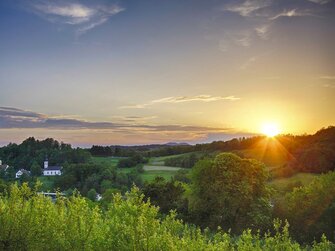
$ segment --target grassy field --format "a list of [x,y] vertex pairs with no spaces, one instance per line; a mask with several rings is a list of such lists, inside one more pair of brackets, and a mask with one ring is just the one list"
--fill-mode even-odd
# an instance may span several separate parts
[[[143,180],[146,181],[150,181],[154,179],[156,178],[154,177],[160,176],[164,178],[165,180],[169,180],[175,175],[178,170],[182,169],[183,168],[165,166],[161,165],[144,165],[143,170],[144,168],[144,172],[142,175]],[[150,163],[156,163],[158,162],[154,161]]]
[[[164,160],[167,158],[181,156],[186,154],[179,154],[181,155],[177,155],[158,157],[154,157],[150,158],[148,164],[144,165],[144,171],[141,175],[144,181],[150,181],[154,179],[156,178],[154,177],[160,176],[167,180],[169,180],[175,175],[178,170],[183,168],[164,166]],[[112,165],[113,166],[117,166],[118,161],[123,158],[117,157],[94,157],[93,156],[92,161],[96,163]],[[120,168],[119,167],[118,172],[123,173],[128,173],[135,169],[133,168]]]
[[176,167],[164,166],[146,165],[144,165],[143,168],[146,171],[173,171],[175,172],[181,169],[180,167]]

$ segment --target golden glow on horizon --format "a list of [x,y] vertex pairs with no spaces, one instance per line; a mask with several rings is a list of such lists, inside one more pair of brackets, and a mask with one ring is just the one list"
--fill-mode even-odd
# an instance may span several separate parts
[[279,134],[280,132],[280,130],[278,124],[271,122],[272,123],[268,122],[269,123],[264,123],[262,126],[261,132],[267,136],[268,137],[273,137]]

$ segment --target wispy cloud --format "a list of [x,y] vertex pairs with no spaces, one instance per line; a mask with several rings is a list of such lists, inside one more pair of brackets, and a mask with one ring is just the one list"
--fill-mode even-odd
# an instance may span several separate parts
[[0,117],[7,117],[5,116],[13,117],[23,117],[31,119],[40,119],[44,118],[44,115],[42,114],[37,113],[23,110],[15,108],[9,107],[0,107]]
[[238,46],[239,47],[248,47],[251,45],[252,39],[252,32],[248,30],[244,30],[240,31],[230,32],[225,32],[224,36],[221,39],[219,43],[219,48],[222,52],[226,52],[227,51],[231,48]]
[[225,11],[227,11],[239,14],[240,16],[247,17],[252,15],[257,11],[262,9],[270,5],[271,3],[271,1],[265,0],[247,0],[242,3],[226,5],[223,9]]
[[57,5],[54,3],[49,4],[46,3],[42,4],[37,4],[33,6],[39,11],[45,14],[49,15],[53,15],[61,17],[66,18],[65,22],[71,24],[77,24],[88,21],[96,12],[96,10],[94,9],[89,8],[80,4],[70,4],[72,3],[61,5]]
[[119,109],[143,109],[151,105],[152,104],[147,103],[149,104],[134,104],[122,106],[119,107]]
[[179,103],[196,101],[209,102],[217,101],[222,100],[228,100],[233,101],[241,99],[234,96],[225,96],[227,97],[220,96],[202,95],[198,95],[196,96],[186,96],[172,97],[168,97],[156,100],[153,100],[152,103]]
[[240,24],[229,30],[224,29],[221,36],[218,39],[218,46],[220,51],[227,52],[239,46],[246,48],[251,48],[256,41],[270,39],[276,32],[277,27],[274,23],[278,20],[284,18],[303,17],[307,16],[321,18],[330,15],[330,8],[326,4],[334,0],[317,0],[287,1],[265,0],[229,0],[224,4],[217,8],[219,13],[223,11],[225,16],[230,13],[233,13],[243,18]]
[[242,33],[237,34],[232,38],[234,42],[234,43],[240,46],[247,47],[249,47],[251,44],[251,36],[249,32],[244,32]]
[[250,58],[245,61],[240,68],[240,69],[244,70],[246,69],[255,62],[257,58],[256,57],[252,57]]
[[335,76],[330,76],[326,75],[324,76],[320,76],[320,79],[327,80],[335,80]]
[[97,4],[85,5],[84,4],[71,1],[48,1],[44,0],[42,1],[34,1],[30,6],[31,10],[36,14],[42,17],[51,22],[56,23],[65,24],[75,26],[77,34],[82,34],[106,22],[111,17],[125,10],[125,9],[117,4],[101,5]]
[[265,25],[261,25],[255,28],[255,30],[257,34],[260,38],[265,40],[269,38],[270,26],[269,24],[263,24]]
[[307,1],[312,2],[318,4],[322,4],[320,5],[326,4],[332,1],[333,0],[309,0]]
[[292,9],[290,10],[285,10],[274,16],[268,19],[271,20],[275,20],[281,17],[293,17],[310,16],[317,16],[313,14],[308,10],[304,10]]
[[156,104],[173,103],[175,104],[189,102],[213,102],[223,100],[235,101],[240,99],[240,98],[233,96],[222,96],[202,95],[197,95],[195,96],[175,96],[167,97],[150,101],[150,102],[143,104],[139,104],[123,106],[119,107],[122,109],[142,109]]
[[328,88],[335,89],[335,84],[323,84],[323,86],[324,88]]
[[335,76],[325,75],[324,76],[320,76],[319,79],[323,80],[324,84],[322,86],[325,88],[335,89]]
[[123,122],[130,123],[138,124],[139,123],[146,123],[155,119],[159,117],[156,116],[113,116],[112,119],[114,121],[120,122],[123,123]]

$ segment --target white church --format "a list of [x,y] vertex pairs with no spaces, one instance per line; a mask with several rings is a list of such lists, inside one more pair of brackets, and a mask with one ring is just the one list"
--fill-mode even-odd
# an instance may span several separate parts
[[62,166],[49,166],[48,159],[46,158],[45,162],[44,160],[44,164],[43,175],[46,176],[54,176],[61,175],[62,173]]

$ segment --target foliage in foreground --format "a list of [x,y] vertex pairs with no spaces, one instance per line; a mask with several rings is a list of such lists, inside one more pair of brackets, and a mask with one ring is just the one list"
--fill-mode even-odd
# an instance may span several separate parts
[[276,232],[273,236],[267,235],[263,237],[253,234],[248,230],[238,237],[234,237],[227,233],[219,231],[215,234],[187,225],[176,219],[174,213],[161,220],[158,216],[158,208],[143,200],[143,195],[140,195],[138,189],[134,188],[123,198],[119,195],[115,196],[107,211],[101,211],[97,206],[93,206],[86,200],[79,196],[74,196],[68,199],[59,197],[54,204],[50,199],[36,193],[24,184],[21,188],[16,185],[11,186],[10,195],[3,195],[0,199],[0,250],[332,250],[335,246],[324,238],[319,242],[310,247],[303,247],[289,238],[287,225],[281,229],[279,221],[275,223]]

